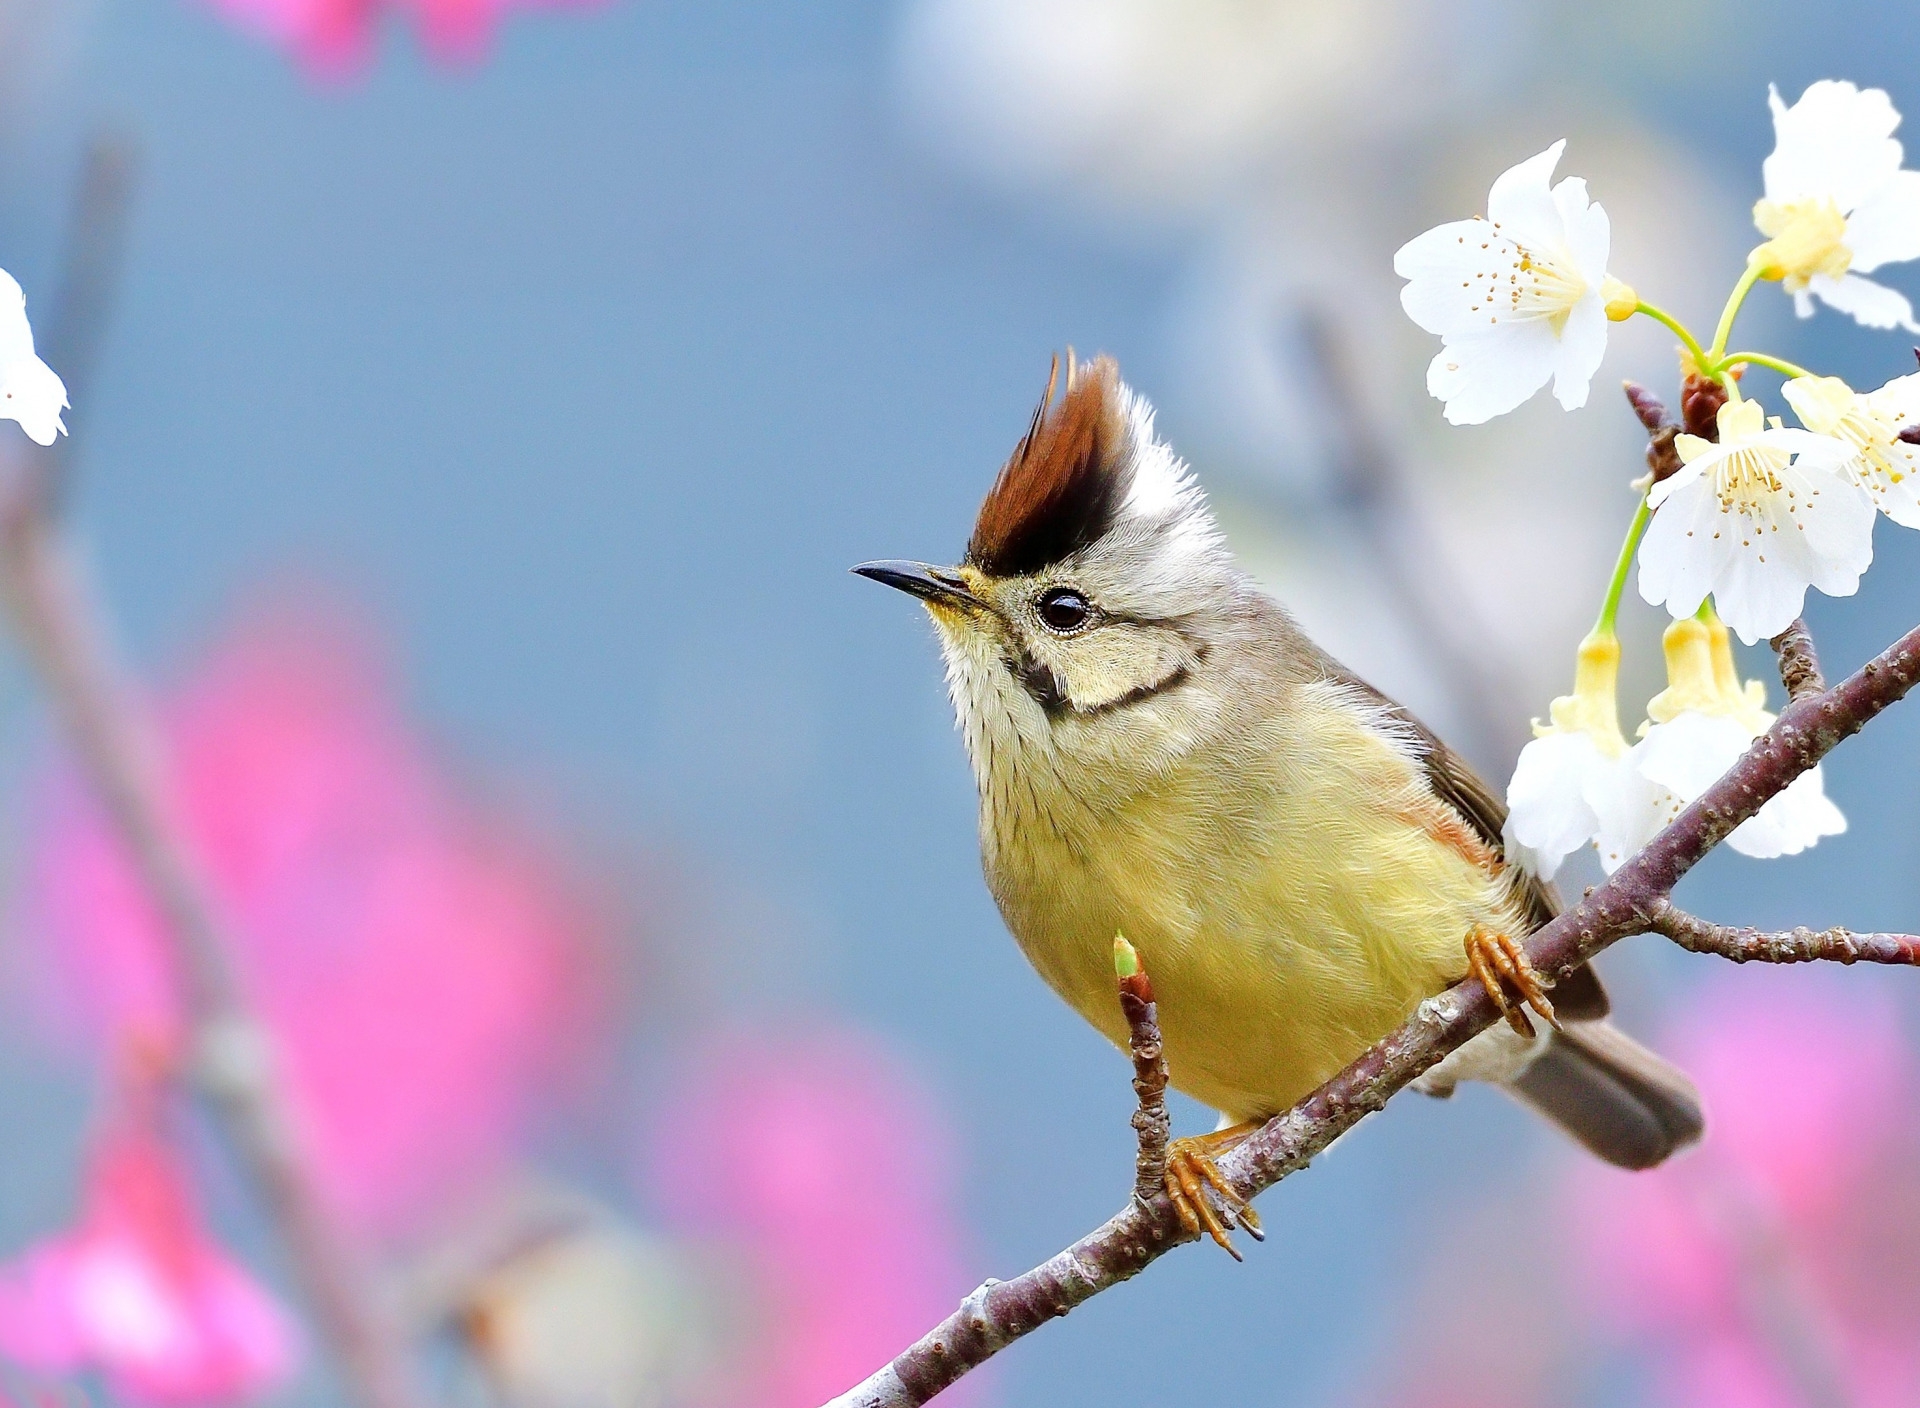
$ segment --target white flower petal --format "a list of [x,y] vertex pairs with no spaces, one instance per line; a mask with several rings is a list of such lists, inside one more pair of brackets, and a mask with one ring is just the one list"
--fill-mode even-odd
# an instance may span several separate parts
[[1715,782],[1745,753],[1753,738],[1746,728],[1731,717],[1687,709],[1668,722],[1654,725],[1630,753],[1641,775],[1672,792],[1683,804],[1691,802]]
[[1847,828],[1846,818],[1825,794],[1821,769],[1816,765],[1763,805],[1759,812],[1732,832],[1727,843],[1742,854],[1763,859],[1800,853],[1825,836],[1843,834]]
[[1864,396],[1873,409],[1897,423],[1909,425],[1920,420],[1920,372],[1913,372],[1890,380]]
[[[1912,307],[1905,296],[1894,290],[1856,274],[1849,273],[1837,279],[1815,273],[1809,280],[1809,291],[1830,306],[1849,315],[1864,326],[1879,329],[1902,328],[1910,332],[1920,333],[1920,323],[1915,322]],[[1796,295],[1796,312],[1801,309],[1800,295]]]
[[10,363],[34,355],[34,344],[30,325],[26,314],[24,293],[18,282],[4,270],[0,268],[0,364]]
[[1722,444],[1689,439],[1679,447],[1688,460],[1682,473],[1656,487],[1648,500],[1657,509],[1640,549],[1640,590],[1647,601],[1665,604],[1676,620],[1691,614],[1710,592],[1724,620],[1748,642],[1777,634],[1799,614],[1809,585],[1835,596],[1851,594],[1872,558],[1873,500],[1847,476],[1853,447],[1835,438],[1795,429],[1764,429],[1759,404],[1748,402],[1722,410]]
[[1809,584],[1801,573],[1761,561],[1750,551],[1733,554],[1727,567],[1717,575],[1714,590],[1715,607],[1726,624],[1748,644],[1777,635],[1802,613]]
[[1501,173],[1489,193],[1487,219],[1447,223],[1410,240],[1395,253],[1394,270],[1409,281],[1401,293],[1403,307],[1418,325],[1443,337],[1444,351],[1429,365],[1428,389],[1447,404],[1446,416],[1453,424],[1477,424],[1516,407],[1551,379],[1561,403],[1571,409],[1585,403],[1591,378],[1604,352],[1607,331],[1602,292],[1611,231],[1604,211],[1588,199],[1584,181],[1571,177],[1550,189],[1549,182],[1565,141]]
[[1681,804],[1671,792],[1646,778],[1639,770],[1632,750],[1624,758],[1617,760],[1608,777],[1608,789],[1594,798],[1600,827],[1594,841],[1603,867],[1609,875],[1656,836],[1678,813]]
[[[1890,464],[1888,471],[1854,475],[1884,514],[1901,526],[1920,529],[1920,447],[1897,440],[1886,450]],[[1904,429],[1920,424],[1920,372],[1893,379],[1861,398],[1875,415],[1882,417],[1888,425]]]
[[1476,219],[1448,223],[1427,231],[1403,245],[1394,257],[1394,273],[1410,281],[1401,289],[1401,303],[1411,319],[1426,332],[1444,335],[1471,322],[1484,322],[1487,315],[1488,274],[1507,269],[1517,256],[1511,243],[1502,239],[1487,221]]
[[1561,220],[1564,244],[1584,279],[1597,291],[1605,278],[1610,252],[1610,220],[1601,205],[1589,201],[1585,179],[1568,177],[1553,189],[1554,202]]
[[1653,605],[1665,605],[1676,620],[1693,614],[1711,591],[1722,554],[1716,535],[1721,533],[1723,515],[1710,485],[1695,470],[1689,475],[1686,469],[1654,488],[1666,491],[1644,535],[1639,552],[1638,586],[1643,599]]
[[[1656,512],[1669,497],[1691,484],[1698,482],[1702,476],[1701,461],[1688,463],[1683,460],[1682,466],[1672,474],[1652,486],[1648,491],[1648,507]],[[1676,447],[1686,454],[1688,444],[1695,443],[1709,445],[1713,442],[1704,441],[1683,432],[1675,438]]]
[[[1838,476],[1821,473],[1801,473],[1806,461],[1804,455],[1781,476],[1790,484],[1798,481],[1801,506],[1798,519],[1807,560],[1809,584],[1830,596],[1852,595],[1872,560],[1872,534],[1875,512],[1871,497],[1857,485]],[[1777,535],[1791,550],[1790,535],[1784,526]]]
[[1920,258],[1920,171],[1899,170],[1866,197],[1848,218],[1845,242],[1851,254],[1850,270],[1865,274],[1884,264]]
[[1591,736],[1583,732],[1551,732],[1528,743],[1521,751],[1507,793],[1509,812],[1504,837],[1510,859],[1544,879],[1551,879],[1566,856],[1593,839],[1599,822],[1589,798],[1597,775],[1609,767]]
[[1545,320],[1531,319],[1490,327],[1485,331],[1453,335],[1429,366],[1427,381],[1429,392],[1446,403],[1445,418],[1452,424],[1479,424],[1517,407],[1543,386],[1554,372],[1559,340]]
[[1608,326],[1604,303],[1597,284],[1570,312],[1560,334],[1554,370],[1554,394],[1564,409],[1574,410],[1586,405],[1592,378],[1598,369],[1606,349]]
[[1563,138],[1541,153],[1506,170],[1495,181],[1488,195],[1487,218],[1506,236],[1521,243],[1553,250],[1565,244],[1565,228],[1560,210],[1549,187],[1550,178],[1567,143]]
[[37,356],[29,354],[26,358],[0,365],[0,418],[17,420],[28,436],[42,446],[50,446],[65,427],[60,413],[68,404],[65,388],[60,378]]
[[1901,167],[1902,145],[1890,136],[1901,120],[1885,91],[1875,89],[1861,90],[1849,82],[1825,80],[1810,85],[1790,108],[1782,103],[1776,88],[1768,89],[1776,134],[1775,151],[1762,163],[1766,197],[1777,204],[1812,198],[1832,198],[1844,214],[1853,210]]
[[35,442],[49,446],[64,428],[59,412],[68,405],[65,388],[59,377],[35,354],[31,328],[26,314],[23,290],[11,275],[0,269],[0,419],[15,419]]
[[1884,478],[1878,478],[1866,486],[1877,508],[1898,525],[1911,529],[1920,529],[1920,469],[1907,473],[1897,482],[1888,483]]

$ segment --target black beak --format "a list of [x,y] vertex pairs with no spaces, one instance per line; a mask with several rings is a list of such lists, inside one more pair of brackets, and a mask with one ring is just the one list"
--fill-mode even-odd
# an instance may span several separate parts
[[951,570],[911,561],[897,560],[882,560],[863,563],[852,568],[851,572],[903,591],[929,602],[974,609],[985,604],[969,590],[962,579]]

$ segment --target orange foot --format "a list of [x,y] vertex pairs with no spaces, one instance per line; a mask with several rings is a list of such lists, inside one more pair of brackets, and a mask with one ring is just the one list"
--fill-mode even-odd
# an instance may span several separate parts
[[[1522,1036],[1532,1038],[1534,1029],[1525,1009],[1530,1007],[1557,1030],[1560,1025],[1545,990],[1551,984],[1535,971],[1520,944],[1507,935],[1477,926],[1467,937],[1465,943],[1470,975],[1483,985],[1513,1029]],[[1508,992],[1509,985],[1520,996],[1516,1004]]]
[[[1234,1190],[1217,1168],[1215,1157],[1238,1144],[1259,1128],[1261,1122],[1255,1119],[1206,1135],[1173,1140],[1168,1149],[1164,1179],[1166,1191],[1185,1230],[1191,1235],[1206,1234],[1237,1260],[1242,1259],[1229,1238],[1230,1225],[1238,1224],[1259,1242],[1265,1240],[1262,1225],[1248,1202]],[[1209,1192],[1225,1205],[1227,1219],[1224,1223]]]

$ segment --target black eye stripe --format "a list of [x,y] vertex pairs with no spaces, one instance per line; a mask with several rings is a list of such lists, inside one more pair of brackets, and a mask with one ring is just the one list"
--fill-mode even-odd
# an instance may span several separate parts
[[1017,657],[1008,657],[1006,661],[1009,672],[1050,716],[1056,716],[1068,708],[1069,704],[1064,682],[1047,666],[1022,654]]

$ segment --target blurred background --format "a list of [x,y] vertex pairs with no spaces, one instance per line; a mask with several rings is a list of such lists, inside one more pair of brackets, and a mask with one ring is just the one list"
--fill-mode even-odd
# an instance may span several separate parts
[[[98,363],[76,390],[64,515],[164,729],[182,807],[242,943],[242,979],[275,1032],[321,1187],[415,1345],[422,1385],[444,1405],[810,1405],[864,1377],[986,1276],[1024,1271],[1118,1207],[1133,1172],[1127,1063],[1043,989],[1005,933],[978,873],[973,790],[922,614],[845,571],[872,556],[954,559],[1060,348],[1112,352],[1209,488],[1235,549],[1327,645],[1504,781],[1532,717],[1563,689],[1629,510],[1645,437],[1613,387],[1628,375],[1673,398],[1671,339],[1650,325],[1618,329],[1588,408],[1568,416],[1544,398],[1487,427],[1450,429],[1422,385],[1433,344],[1400,314],[1391,252],[1422,228],[1481,209],[1492,176],[1558,138],[1614,221],[1614,271],[1697,326],[1710,322],[1745,250],[1769,129],[1765,87],[1849,77],[1920,111],[1920,16],[1901,5],[1210,0],[821,0],[809,5],[478,0],[0,0],[0,258],[41,314],[62,280],[87,153],[109,150],[130,174],[119,275],[105,287]],[[1625,1023],[1697,1069],[1716,1123],[1701,1153],[1653,1177],[1597,1170],[1493,1092],[1399,1102],[1262,1204],[1271,1237],[1243,1266],[1189,1250],[1012,1349],[954,1400],[1006,1406],[1223,1397],[1274,1405],[1894,1405],[1920,1396],[1919,993],[1901,972],[1739,970],[1640,939],[1602,963]],[[152,915],[52,727],[38,683],[11,649],[0,656],[7,876],[0,1079],[0,1388],[23,1401],[344,1403],[259,1206],[201,1118],[166,1094],[181,1035]],[[1897,709],[1826,766],[1852,831],[1790,861],[1715,854],[1681,889],[1686,906],[1728,923],[1920,924],[1920,713]],[[1849,670],[1920,617],[1920,542],[1885,522],[1859,597],[1809,602],[1829,674]],[[1743,338],[1871,386],[1910,369],[1906,343],[1825,313],[1802,325],[1763,287]],[[170,1310],[75,1270],[128,1227],[192,1265],[204,1300]],[[1658,684],[1657,615],[1628,607],[1627,723]],[[119,1338],[58,1307],[105,1294]]]

